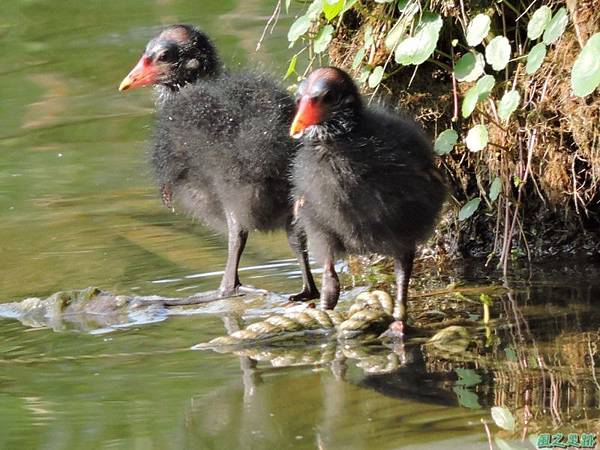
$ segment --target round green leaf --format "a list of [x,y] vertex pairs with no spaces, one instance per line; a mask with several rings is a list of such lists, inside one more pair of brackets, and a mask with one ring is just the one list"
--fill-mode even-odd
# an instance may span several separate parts
[[534,12],[528,24],[527,29],[527,35],[529,39],[534,40],[541,36],[544,30],[550,21],[552,15],[551,10],[547,5],[543,5]]
[[543,41],[547,46],[555,42],[562,35],[566,28],[568,21],[568,16],[566,8],[562,7],[556,13],[552,18],[545,30],[543,36]]
[[321,14],[323,10],[323,6],[324,0],[314,0],[309,7],[306,14],[311,20],[314,20],[318,18]]
[[485,100],[489,95],[494,87],[495,81],[494,77],[491,75],[487,75],[478,80],[476,85],[472,87],[466,92],[461,108],[461,113],[464,118],[467,118],[474,110],[478,102]]
[[500,177],[495,177],[490,187],[489,193],[488,195],[490,200],[493,202],[497,199],[501,191],[502,186],[501,179]]
[[363,47],[358,50],[354,58],[352,65],[352,69],[355,70],[359,67],[362,62],[364,58],[366,53],[366,49]]
[[419,65],[429,58],[435,49],[443,22],[439,14],[424,14],[421,22],[418,27],[415,35],[404,40],[397,46],[395,53],[395,61],[402,65],[411,65],[409,64]]
[[402,14],[387,35],[384,43],[387,49],[393,50],[402,39],[415,14],[419,13],[419,6],[416,2],[412,1],[407,4],[405,9],[401,10]]
[[482,200],[478,197],[470,200],[463,206],[459,212],[458,217],[459,221],[465,220],[472,216],[478,208],[481,201]]
[[464,81],[469,82],[474,81],[480,77],[484,70],[485,62],[482,54],[475,52],[469,52],[462,56],[456,64],[455,67],[455,76],[458,81]]
[[466,34],[466,38],[468,45],[473,46],[479,45],[489,32],[490,28],[491,21],[490,17],[484,14],[478,14],[469,24],[467,28]]
[[498,71],[505,68],[509,61],[511,53],[511,47],[508,39],[503,36],[497,36],[490,42],[485,51],[486,60],[491,65],[494,70]]
[[478,102],[479,93],[476,86],[472,86],[466,93],[461,106],[461,113],[464,118],[469,117],[474,110]]
[[323,7],[322,5],[323,12],[327,21],[330,21],[336,17],[342,10],[344,6],[345,0],[323,0]]
[[597,88],[600,83],[600,32],[593,35],[587,42],[579,55],[575,61],[571,74],[571,84],[574,94],[581,97],[585,96],[591,93]]
[[526,73],[530,75],[536,72],[540,68],[544,61],[546,54],[546,46],[544,43],[540,42],[531,49],[527,57]]
[[501,406],[495,406],[491,408],[491,414],[493,419],[497,426],[505,430],[510,431],[514,431],[515,427],[515,419],[513,415],[508,408]]
[[288,39],[290,42],[294,42],[308,31],[311,22],[310,18],[306,15],[299,17],[291,26],[288,32]]
[[437,154],[442,155],[449,153],[454,147],[458,139],[458,135],[456,131],[452,129],[447,129],[438,135],[434,145],[434,149]]
[[498,115],[502,120],[507,121],[510,116],[517,108],[520,102],[520,95],[518,91],[512,90],[504,94],[501,100],[498,105]]
[[377,87],[381,81],[384,74],[384,68],[381,66],[377,66],[373,71],[369,77],[368,82],[369,88],[373,89]]
[[482,150],[487,145],[488,141],[488,133],[487,128],[483,125],[477,125],[470,129],[465,140],[468,149],[473,152],[477,152]]
[[493,88],[495,84],[495,78],[491,75],[486,75],[479,79],[476,84],[476,88],[478,92],[478,101],[482,101],[487,99]]
[[361,84],[365,83],[369,77],[369,76],[371,72],[369,68],[365,66],[361,69],[361,72],[357,79],[358,83]]
[[321,29],[318,34],[313,41],[313,45],[315,53],[319,54],[326,50],[332,38],[334,30],[333,26],[328,24]]

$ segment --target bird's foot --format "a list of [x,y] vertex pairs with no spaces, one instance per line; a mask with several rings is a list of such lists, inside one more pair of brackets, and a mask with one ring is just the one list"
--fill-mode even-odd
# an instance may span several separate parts
[[391,323],[386,331],[379,336],[384,337],[390,338],[393,340],[400,340],[405,337],[414,335],[419,334],[417,329],[408,325],[406,321],[400,320],[396,320]]
[[289,296],[289,302],[304,302],[319,298],[320,294],[316,288],[310,288],[305,286],[300,293],[293,294]]

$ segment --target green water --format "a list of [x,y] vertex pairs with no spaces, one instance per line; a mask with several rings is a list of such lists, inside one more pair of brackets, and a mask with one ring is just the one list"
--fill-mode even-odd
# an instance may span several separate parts
[[[495,345],[485,347],[481,330],[478,334],[481,354],[498,355],[501,368],[421,352],[417,344],[403,349],[373,346],[361,351],[399,366],[383,376],[351,349],[332,343],[294,349],[276,364],[267,354],[224,354],[189,350],[191,346],[225,333],[224,322],[215,310],[102,334],[27,327],[16,321],[0,319],[0,449],[375,449],[488,448],[483,418],[494,435],[515,448],[532,447],[518,437],[552,429],[600,432],[598,422],[600,399],[594,364],[600,364],[597,351],[599,271],[585,267],[561,275],[561,269],[547,269],[533,275],[524,273],[513,280],[515,290],[499,298],[492,311],[510,325],[493,330]],[[180,296],[217,287],[227,251],[222,237],[162,208],[144,160],[153,107],[150,90],[117,93],[118,83],[137,60],[146,41],[163,25],[178,22],[197,23],[213,37],[229,67],[249,63],[283,73],[290,55],[284,35],[291,19],[285,16],[257,55],[253,49],[275,2],[221,0],[91,1],[3,0],[0,27],[0,303],[94,285],[121,294]],[[242,261],[244,281],[278,292],[292,292],[300,286],[299,273],[283,234],[252,235]],[[506,433],[492,423],[490,406],[507,405],[517,416],[528,407],[539,426]],[[489,282],[488,276],[465,267],[441,281]],[[544,372],[522,366],[540,355],[555,364]],[[240,301],[256,315],[267,313],[269,307]],[[508,372],[524,374],[513,382],[501,377]]]

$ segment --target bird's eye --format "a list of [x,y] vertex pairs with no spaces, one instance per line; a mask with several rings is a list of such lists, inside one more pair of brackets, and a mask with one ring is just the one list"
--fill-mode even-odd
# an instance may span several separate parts
[[164,62],[166,61],[168,57],[168,53],[166,51],[164,52],[163,52],[157,56],[156,60],[160,62]]
[[324,103],[333,103],[335,100],[335,95],[333,91],[329,90],[325,91],[321,96],[321,101]]

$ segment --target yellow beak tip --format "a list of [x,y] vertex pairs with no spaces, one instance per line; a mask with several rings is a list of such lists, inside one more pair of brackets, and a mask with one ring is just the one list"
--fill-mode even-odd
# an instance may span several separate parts
[[124,91],[126,90],[130,87],[131,83],[131,80],[127,78],[120,83],[118,90],[120,91]]

